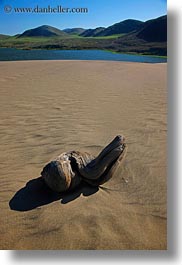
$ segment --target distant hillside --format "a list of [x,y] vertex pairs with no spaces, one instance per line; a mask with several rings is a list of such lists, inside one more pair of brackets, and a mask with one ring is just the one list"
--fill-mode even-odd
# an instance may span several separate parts
[[167,16],[161,16],[163,17],[158,17],[160,18],[150,20],[144,23],[144,25],[143,29],[140,30],[137,35],[138,38],[143,39],[147,41],[154,42],[162,42],[167,41]]
[[[161,17],[143,22],[137,20],[129,19],[113,25],[107,28],[99,27],[95,29],[91,29],[85,30],[81,28],[66,29],[63,31],[50,26],[43,26],[25,31],[23,34],[12,36],[0,35],[0,47],[16,48],[23,49],[51,49],[68,50],[99,49],[110,50],[125,53],[134,53],[165,56],[167,55],[167,16],[163,16]],[[79,38],[76,35],[83,30],[83,32],[78,36],[83,36]],[[33,38],[38,37],[40,38]]]
[[94,29],[89,29],[85,31],[81,34],[80,35],[80,36],[85,37],[94,37],[99,35],[105,28],[103,27],[98,27]]
[[86,32],[86,29],[82,28],[66,28],[68,29],[64,29],[63,31],[69,34],[78,35],[82,34],[85,30]]
[[108,36],[118,34],[128,33],[132,31],[137,30],[141,28],[144,22],[138,20],[128,19],[121,22],[115,24],[111,26],[110,26],[101,32],[96,35],[99,36]]
[[165,56],[167,55],[167,16],[163,16],[152,20],[146,21],[143,25],[142,29],[129,33],[113,41],[110,46],[115,48],[114,49],[120,52],[126,51],[140,53],[145,54],[149,54]]
[[11,37],[8,35],[0,34],[0,39],[5,39]]
[[42,26],[32,29],[28,30],[18,36],[18,38],[27,37],[48,37],[65,36],[68,34],[54,27],[49,26],[45,25]]
[[17,34],[13,36],[16,37],[16,38],[20,36],[22,34]]

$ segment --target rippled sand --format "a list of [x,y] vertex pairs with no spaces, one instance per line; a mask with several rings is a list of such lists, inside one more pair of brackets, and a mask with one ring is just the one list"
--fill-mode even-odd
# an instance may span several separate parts
[[[0,195],[0,249],[163,249],[167,249],[166,190],[166,135],[167,131],[166,120],[166,64],[147,64],[118,62],[84,61],[28,61],[24,62],[0,62]],[[99,190],[88,187],[82,187],[71,194],[58,196],[49,192],[39,179],[40,173],[43,167],[48,161],[64,151],[75,150],[83,150],[96,154],[118,134],[123,134],[128,144],[128,151],[126,157],[112,180],[103,185]]]

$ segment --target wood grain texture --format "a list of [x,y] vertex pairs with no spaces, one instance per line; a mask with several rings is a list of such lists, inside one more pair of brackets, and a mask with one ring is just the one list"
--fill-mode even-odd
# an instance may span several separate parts
[[119,165],[126,151],[126,147],[125,140],[123,136],[117,135],[113,141],[106,146],[96,158],[88,153],[84,152],[73,151],[64,153],[59,156],[54,160],[48,163],[43,169],[41,174],[45,182],[53,191],[60,192],[64,192],[68,190],[76,188],[82,181],[88,182],[89,184],[94,186],[98,186],[104,183],[110,179]]

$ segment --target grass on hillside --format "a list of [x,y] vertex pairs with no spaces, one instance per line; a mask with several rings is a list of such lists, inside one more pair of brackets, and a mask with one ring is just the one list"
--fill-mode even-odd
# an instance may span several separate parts
[[124,33],[122,34],[116,34],[108,36],[104,36],[92,37],[86,37],[88,38],[101,39],[113,39],[121,37],[125,35]]
[[25,37],[19,38],[16,36],[9,37],[0,39],[0,48],[13,48],[29,50],[34,49],[43,49],[72,50],[96,49],[105,50],[109,50],[113,52],[129,53],[142,54],[149,55],[166,56],[167,52],[166,43],[153,43],[147,42],[140,40],[135,37],[129,39],[124,36],[126,34],[118,34],[116,35],[100,37],[83,37],[76,35],[69,35],[65,37]]

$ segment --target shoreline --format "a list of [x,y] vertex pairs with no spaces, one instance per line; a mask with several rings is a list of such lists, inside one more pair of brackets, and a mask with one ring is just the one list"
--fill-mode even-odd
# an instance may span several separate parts
[[92,63],[96,62],[97,64],[97,62],[102,63],[102,62],[104,63],[113,64],[111,63],[126,64],[130,64],[153,65],[164,65],[162,64],[166,65],[169,63],[165,62],[155,63],[141,62],[136,62],[122,61],[100,60],[15,60],[17,61],[13,60],[15,61],[0,61],[0,64],[5,63],[17,63],[21,62],[19,63],[31,62],[29,63],[34,62],[48,62],[46,63],[51,62],[65,62],[63,63],[68,62],[84,62],[88,63],[88,62]]
[[124,55],[144,56],[154,58],[168,59],[168,56],[163,56],[151,54],[146,54],[131,52],[121,52],[110,49],[39,49],[37,48],[33,49],[29,48],[25,49],[26,48],[7,47],[0,47],[0,49],[12,49],[24,51],[103,51],[113,53],[113,54]]

